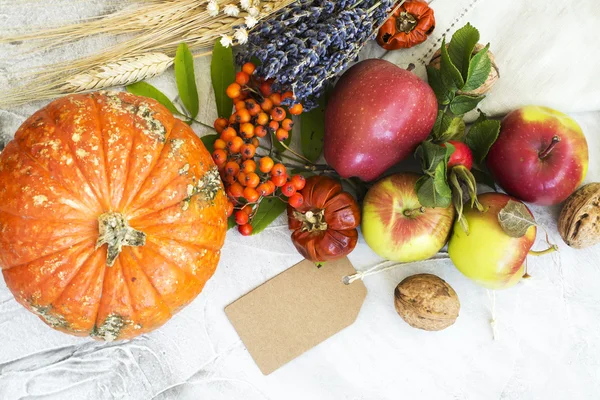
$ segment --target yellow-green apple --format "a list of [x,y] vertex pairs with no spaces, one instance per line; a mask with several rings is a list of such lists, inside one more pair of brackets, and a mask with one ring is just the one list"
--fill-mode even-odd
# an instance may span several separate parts
[[366,242],[378,255],[387,259],[400,262],[410,262],[428,259],[435,255],[446,243],[454,221],[455,211],[452,205],[446,208],[425,208],[419,202],[415,188],[419,176],[412,173],[400,173],[382,179],[370,188],[364,200],[361,229]]
[[529,253],[536,237],[536,226],[529,227],[524,236],[517,238],[509,236],[502,228],[499,222],[498,214],[507,204],[509,200],[519,201],[512,197],[501,193],[485,193],[478,197],[481,204],[488,210],[481,212],[474,208],[467,208],[463,214],[469,226],[469,233],[467,234],[459,222],[455,223],[448,247],[449,256],[456,267],[467,277],[486,288],[495,289],[501,289],[510,287],[517,283],[524,276],[525,259]]
[[413,153],[419,143],[427,138],[436,120],[438,107],[436,97],[430,86],[414,74],[391,63],[380,59],[370,59],[361,62],[352,67],[340,78],[327,103],[325,120],[324,155],[327,162],[343,177],[358,177],[365,181],[375,180],[389,168]]
[[509,113],[502,122],[499,137],[490,150],[487,159],[487,165],[498,184],[508,193],[524,201],[542,205],[553,205],[562,202],[578,188],[584,180],[588,167],[588,146],[584,135],[579,125],[570,117],[558,111],[546,107],[528,106]]

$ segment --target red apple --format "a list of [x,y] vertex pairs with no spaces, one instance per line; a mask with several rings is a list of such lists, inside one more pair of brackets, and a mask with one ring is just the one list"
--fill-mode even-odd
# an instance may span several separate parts
[[[471,170],[473,163],[473,157],[471,149],[463,142],[452,140],[447,142],[451,144],[455,147],[454,153],[450,156],[448,164],[448,168],[450,168],[458,165],[466,167],[469,170]],[[445,147],[445,144],[441,145]]]
[[373,181],[389,168],[414,152],[419,143],[427,138],[435,122],[437,115],[437,101],[433,90],[422,80],[412,73],[389,62],[379,59],[371,59],[360,62],[343,74],[336,86],[327,104],[325,122],[324,155],[327,162],[343,177],[357,177],[366,181]]
[[393,261],[408,262],[428,259],[435,255],[445,244],[451,229],[455,214],[455,210],[452,205],[446,208],[425,208],[419,202],[415,188],[419,176],[412,173],[400,173],[382,179],[370,188],[364,200],[361,229],[366,242],[378,255]]
[[487,164],[496,181],[505,191],[522,200],[541,205],[553,205],[562,202],[577,189],[584,180],[588,167],[588,146],[581,128],[573,119],[558,111],[546,107],[528,106],[509,113],[502,122],[501,130],[498,139],[490,149],[487,159]]

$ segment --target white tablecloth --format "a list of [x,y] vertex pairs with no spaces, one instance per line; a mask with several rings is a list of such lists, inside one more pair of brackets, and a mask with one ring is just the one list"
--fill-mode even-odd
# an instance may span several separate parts
[[[365,279],[368,295],[356,323],[272,374],[263,377],[223,312],[225,305],[302,259],[291,244],[285,220],[280,218],[262,234],[245,239],[232,229],[228,235],[218,270],[199,297],[159,330],[128,342],[104,344],[54,332],[16,302],[0,278],[0,399],[308,399],[570,399],[598,398],[600,386],[600,247],[576,251],[565,246],[555,230],[559,208],[531,207],[539,222],[549,230],[551,241],[560,244],[560,254],[529,260],[531,278],[510,290],[496,292],[497,341],[491,339],[489,293],[462,276],[448,261],[435,261],[426,266],[401,268]],[[586,181],[600,181],[600,80],[596,77],[599,58],[595,26],[600,20],[600,13],[595,0],[568,2],[556,0],[434,0],[438,28],[427,43],[408,51],[385,54],[372,45],[362,56],[383,56],[399,64],[415,62],[421,75],[424,60],[428,59],[443,33],[451,33],[469,21],[482,31],[482,41],[491,43],[503,77],[482,107],[496,116],[525,103],[546,104],[568,112],[581,124],[590,145],[590,171]],[[413,329],[398,317],[393,306],[393,289],[404,277],[421,272],[437,274],[454,287],[463,306],[457,324],[437,334]],[[39,2],[0,1],[0,36],[13,26],[42,25],[111,11],[117,2],[56,0]],[[18,45],[0,46],[0,91],[12,85],[12,71],[99,48],[108,42],[96,38],[87,45],[71,46],[68,51],[19,56]],[[210,123],[216,115],[208,74],[209,58],[202,58],[196,64],[201,103],[200,119]],[[0,111],[0,138],[6,142],[25,118],[45,103],[37,103]],[[349,258],[358,269],[365,269],[381,261],[362,240]],[[172,72],[152,82],[174,97],[175,85]],[[198,135],[207,133],[196,125]]]

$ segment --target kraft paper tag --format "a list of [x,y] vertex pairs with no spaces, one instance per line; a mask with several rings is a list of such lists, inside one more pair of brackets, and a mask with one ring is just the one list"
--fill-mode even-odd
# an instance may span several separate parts
[[347,258],[328,262],[318,269],[314,263],[305,260],[283,272],[247,294],[225,308],[225,312],[251,355],[263,374],[267,375],[350,325],[355,321],[368,291],[361,280],[346,286],[341,278],[357,273]]

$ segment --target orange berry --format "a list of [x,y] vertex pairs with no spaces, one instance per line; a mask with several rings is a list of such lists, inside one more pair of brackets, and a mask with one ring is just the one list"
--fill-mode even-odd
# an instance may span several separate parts
[[239,85],[244,86],[249,83],[250,78],[249,74],[243,71],[237,72],[235,80]]
[[227,142],[226,142],[220,138],[215,140],[213,147],[215,150],[219,149],[223,149],[223,150],[227,148]]
[[286,183],[281,187],[281,189],[282,193],[287,197],[289,197],[296,193],[296,189],[291,181]]
[[272,101],[275,106],[279,106],[281,105],[282,97],[280,93],[271,93],[273,94],[269,95],[269,99]]
[[255,188],[250,187],[246,187],[245,189],[244,187],[244,197],[248,202],[252,203],[256,202],[259,198],[260,197],[258,193]]
[[281,128],[276,131],[276,137],[278,141],[284,141],[288,139],[289,137],[289,132],[286,130]]
[[250,216],[252,215],[253,211],[253,207],[250,205],[245,205],[241,210]]
[[238,111],[246,108],[246,104],[244,100],[240,100],[235,103],[235,107],[236,111]]
[[237,132],[234,128],[230,127],[227,127],[227,128],[223,130],[220,137],[223,141],[228,142],[237,136]]
[[256,151],[256,147],[254,145],[250,144],[245,144],[241,147],[240,151],[244,159],[250,159],[254,157]]
[[303,189],[305,187],[306,181],[305,177],[301,175],[295,175],[291,178],[291,182],[297,191],[299,191]]
[[277,176],[273,176],[272,175],[271,180],[276,187],[282,187],[287,181],[287,175],[283,174],[285,175]]
[[246,184],[246,174],[244,172],[240,172],[237,176],[237,181],[243,186],[247,185]]
[[274,193],[276,189],[276,187],[273,181],[269,180],[265,182],[269,187],[269,192],[268,190],[267,195],[270,195]]
[[255,133],[254,130],[255,129],[254,125],[248,122],[247,122],[240,125],[240,136],[241,136],[246,139],[249,139],[253,137]]
[[226,163],[227,159],[227,153],[222,149],[216,149],[212,154],[213,159],[216,164],[219,165],[223,165]]
[[225,184],[230,185],[234,183],[235,183],[235,177],[232,175],[226,175],[222,178]]
[[273,103],[269,98],[265,98],[261,104],[261,106],[262,110],[267,112],[271,111],[273,107]]
[[295,115],[299,115],[303,112],[303,108],[302,104],[299,103],[294,105],[289,109],[290,114]]
[[232,202],[228,201],[226,205],[226,215],[228,218],[232,215],[234,210],[234,206]]
[[253,230],[252,225],[248,224],[243,224],[245,225],[239,225],[238,228],[239,233],[244,236],[249,236],[251,235]]
[[228,149],[231,154],[235,154],[239,153],[241,148],[244,144],[244,142],[242,138],[238,136],[236,136],[228,142],[227,147],[228,145]]
[[277,121],[271,121],[268,126],[274,132],[275,132],[279,129],[280,125]]
[[265,137],[267,134],[267,130],[261,125],[259,125],[254,128],[254,135],[260,138]]
[[286,113],[284,109],[280,107],[275,107],[271,112],[271,118],[275,121],[283,121],[286,117]]
[[238,122],[237,119],[237,112],[236,112],[232,114],[229,119],[229,124],[234,124]]
[[240,170],[240,166],[234,161],[230,161],[226,163],[225,168],[225,172],[228,176],[229,175],[236,177]]
[[236,224],[241,225],[248,223],[249,217],[246,213],[240,210],[235,213],[235,218]]
[[245,160],[241,165],[241,171],[247,174],[252,173],[256,171],[256,163],[254,160],[250,159],[247,160]]
[[233,182],[228,188],[228,195],[233,198],[237,199],[243,196],[243,186],[238,182]]
[[261,109],[258,103],[253,99],[249,99],[245,101],[245,106],[246,108],[249,112],[251,116],[255,116],[259,114],[261,111]]
[[240,96],[241,94],[241,86],[237,83],[231,83],[226,90],[226,93],[229,98],[234,99]]
[[260,144],[260,142],[258,138],[254,137],[253,139],[252,137],[251,144],[257,148],[258,148]]
[[270,172],[272,177],[278,176],[282,176],[286,175],[286,168],[283,164],[279,163],[277,163],[272,167]]
[[256,188],[259,184],[260,183],[260,179],[259,177],[256,173],[252,172],[253,173],[246,174],[245,181],[246,183],[246,187]]
[[250,62],[248,62],[243,65],[242,70],[243,71],[249,75],[252,75],[254,72],[256,68],[254,64]]
[[288,91],[282,94],[282,101],[286,99],[291,98],[293,99],[295,97],[293,93],[294,92]]
[[226,128],[228,124],[228,121],[224,118],[219,118],[215,120],[214,125],[215,130],[220,134]]
[[273,81],[274,80],[268,80],[266,81],[261,83],[259,89],[262,95],[266,97],[270,95],[271,93],[271,88]]
[[266,125],[269,121],[269,116],[268,114],[264,112],[261,112],[257,114],[256,122],[260,125]]
[[245,123],[250,122],[251,118],[251,116],[248,110],[244,108],[237,111],[236,122],[243,123]]
[[287,118],[283,120],[281,124],[281,127],[287,131],[291,131],[293,128],[293,122],[291,119]]
[[260,196],[268,196],[269,194],[270,187],[266,182],[258,185],[256,189]]
[[290,196],[288,200],[288,204],[294,208],[298,208],[299,207],[304,203],[304,200],[303,195],[297,192]]
[[259,160],[259,168],[261,172],[265,173],[269,173],[272,169],[274,165],[274,161],[270,157],[267,156],[263,157]]

